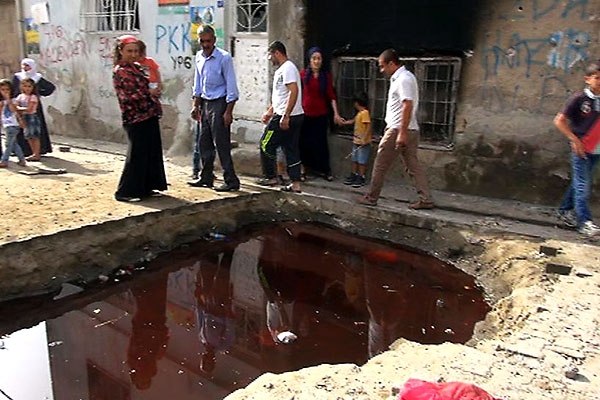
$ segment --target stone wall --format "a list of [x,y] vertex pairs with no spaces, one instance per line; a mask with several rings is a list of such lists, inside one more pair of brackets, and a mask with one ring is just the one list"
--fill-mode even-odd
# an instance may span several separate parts
[[553,119],[573,91],[584,88],[583,73],[587,64],[599,57],[600,1],[530,1],[505,1],[485,9],[478,26],[476,46],[472,55],[465,59],[457,118],[457,130],[453,161],[445,157],[431,162],[435,175],[439,177],[441,188],[552,204],[558,201],[568,179],[568,156],[569,146],[553,125]]
[[16,3],[13,1],[0,1],[0,26],[2,26],[2,34],[0,37],[0,49],[3,49],[0,53],[0,78],[12,79],[12,75],[16,72],[20,70],[21,48],[22,39],[20,33],[20,27],[16,17],[17,13]]

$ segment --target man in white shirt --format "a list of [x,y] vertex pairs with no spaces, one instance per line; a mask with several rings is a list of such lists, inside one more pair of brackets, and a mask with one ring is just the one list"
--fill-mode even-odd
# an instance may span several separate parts
[[395,49],[387,49],[379,56],[378,61],[380,72],[390,79],[390,83],[385,118],[386,126],[384,134],[379,144],[373,168],[370,190],[365,195],[358,198],[357,203],[365,205],[376,205],[382,189],[385,175],[398,155],[401,155],[408,173],[413,179],[419,197],[419,201],[408,206],[412,209],[433,209],[435,205],[432,200],[427,178],[417,156],[419,141],[419,128],[417,120],[418,102],[418,86],[415,76],[402,65]]
[[269,45],[269,58],[274,65],[279,67],[274,73],[271,104],[262,117],[262,122],[267,124],[260,142],[262,168],[264,177],[258,183],[265,186],[273,186],[277,184],[276,161],[277,157],[276,152],[277,147],[281,146],[286,157],[288,173],[292,183],[281,188],[284,191],[301,193],[301,163],[299,153],[299,137],[304,115],[302,106],[301,81],[300,74],[294,63],[288,59],[286,49],[283,43],[276,41]]

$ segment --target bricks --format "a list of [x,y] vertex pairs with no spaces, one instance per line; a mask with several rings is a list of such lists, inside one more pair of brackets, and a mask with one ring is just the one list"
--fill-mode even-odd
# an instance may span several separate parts
[[563,275],[569,275],[573,267],[566,265],[561,264],[553,263],[550,262],[546,264],[546,273],[558,274]]
[[559,251],[560,250],[554,247],[541,245],[538,252],[544,254],[548,256],[556,256],[558,253]]

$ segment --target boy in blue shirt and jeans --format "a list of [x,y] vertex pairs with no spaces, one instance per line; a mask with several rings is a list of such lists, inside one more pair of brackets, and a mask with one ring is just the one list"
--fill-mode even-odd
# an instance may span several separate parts
[[571,144],[571,156],[572,174],[571,183],[558,210],[558,217],[570,227],[577,227],[578,232],[587,236],[594,236],[600,234],[600,227],[593,223],[588,204],[591,190],[593,168],[600,159],[600,145],[592,149],[586,149],[582,140],[588,135],[600,117],[600,61],[589,65],[585,73],[584,79],[587,86],[584,90],[576,93],[572,96],[563,109],[554,119],[554,123],[561,133],[569,139]]

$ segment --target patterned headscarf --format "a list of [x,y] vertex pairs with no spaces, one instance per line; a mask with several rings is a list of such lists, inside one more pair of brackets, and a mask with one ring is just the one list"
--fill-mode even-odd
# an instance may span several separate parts
[[132,43],[137,43],[138,41],[137,37],[134,36],[129,34],[125,34],[118,37],[117,40],[119,43],[120,44],[124,46],[125,45]]

